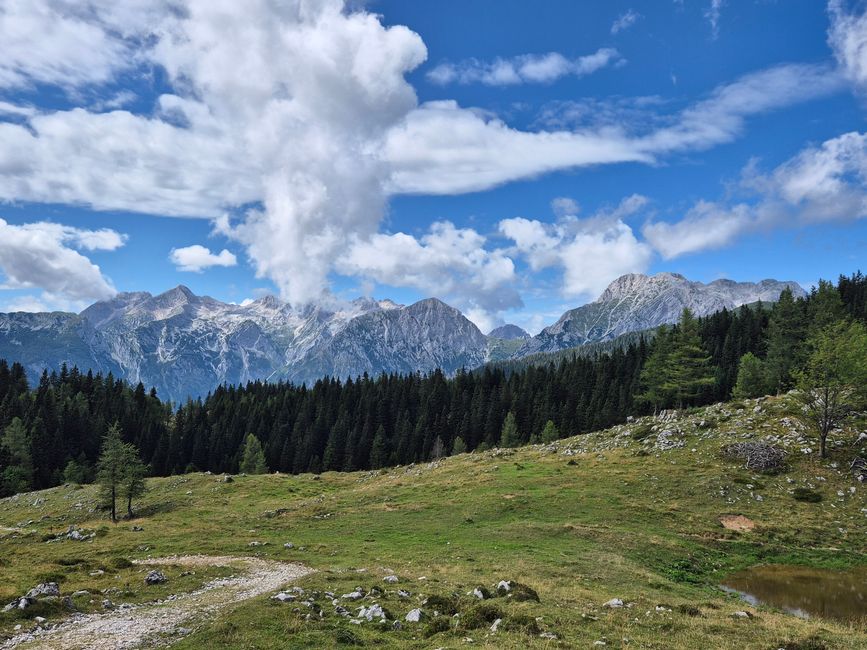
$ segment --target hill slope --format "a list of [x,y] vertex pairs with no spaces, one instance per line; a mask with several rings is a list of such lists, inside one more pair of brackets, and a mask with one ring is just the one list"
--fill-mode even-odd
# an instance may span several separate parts
[[[200,474],[150,480],[141,520],[109,527],[95,507],[95,489],[66,487],[0,500],[0,554],[4,575],[0,604],[48,578],[60,581],[62,594],[88,588],[95,596],[74,599],[80,610],[100,610],[103,588],[114,603],[138,602],[190,590],[224,570],[167,565],[165,585],[145,587],[146,568],[127,561],[178,554],[234,555],[301,563],[318,571],[296,583],[295,602],[281,603],[263,595],[222,611],[215,621],[198,620],[170,633],[179,648],[227,648],[344,647],[348,643],[394,648],[464,647],[470,637],[476,647],[505,648],[591,647],[603,639],[609,647],[676,648],[863,648],[867,643],[867,622],[845,624],[829,620],[804,620],[768,607],[753,607],[715,588],[728,572],[762,562],[849,569],[867,566],[863,542],[867,535],[863,488],[846,469],[865,421],[834,435],[832,458],[823,462],[801,450],[815,446],[794,421],[785,398],[709,407],[676,417],[652,418],[548,445],[462,455],[423,465],[352,474],[239,476],[229,483],[216,476]],[[788,471],[776,476],[757,475],[720,456],[720,446],[745,439],[769,439],[789,452]],[[382,605],[388,617],[402,620],[411,609],[460,611],[458,620],[446,614],[418,624],[404,622],[400,630],[375,622],[353,623],[336,613],[327,591],[355,618],[360,606]],[[490,590],[502,579],[524,583],[538,592],[539,602],[504,597],[480,602],[467,594],[478,584]],[[43,542],[72,525],[98,533],[90,541]],[[0,630],[9,635],[16,622],[31,630],[35,624],[26,611],[0,614]],[[756,524],[752,531],[735,532],[720,525],[722,515],[742,515]],[[821,503],[796,502],[792,491],[800,486],[822,494]],[[623,599],[623,608],[602,607],[611,598]],[[358,586],[364,594],[358,601],[349,596]],[[496,632],[489,631],[495,617],[503,619]],[[46,606],[40,615],[61,615]],[[735,617],[740,610],[752,613],[752,618]],[[395,574],[397,584],[382,580]]]

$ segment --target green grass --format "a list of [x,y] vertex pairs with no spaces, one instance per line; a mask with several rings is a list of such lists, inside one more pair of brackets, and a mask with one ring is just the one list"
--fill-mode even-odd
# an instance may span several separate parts
[[[297,583],[308,591],[343,593],[376,586],[385,593],[374,599],[399,620],[412,608],[458,611],[460,618],[445,615],[397,630],[371,622],[356,626],[337,616],[323,595],[317,601],[327,616],[306,620],[307,609],[262,598],[248,601],[179,642],[177,648],[465,647],[469,637],[479,647],[524,648],[586,647],[605,639],[609,647],[672,648],[762,648],[796,647],[867,648],[867,623],[845,624],[829,620],[802,620],[768,608],[752,608],[716,588],[725,574],[759,563],[783,563],[832,568],[867,566],[864,486],[849,494],[853,481],[845,470],[853,449],[834,446],[830,462],[800,453],[801,442],[780,423],[786,402],[773,399],[756,415],[753,402],[695,412],[661,428],[683,431],[684,447],[662,452],[655,449],[650,419],[547,446],[462,455],[431,464],[352,474],[240,476],[232,484],[204,474],[150,480],[142,507],[150,515],[111,527],[95,506],[95,489],[64,487],[0,501],[0,526],[24,532],[0,532],[0,603],[9,601],[47,577],[59,578],[63,592],[117,588],[116,602],[140,602],[195,588],[222,570],[212,569],[181,578],[182,567],[168,568],[169,584],[145,588],[141,566],[126,566],[122,560],[178,554],[251,555],[304,563],[318,571]],[[777,476],[755,475],[719,454],[720,447],[748,435],[789,437],[788,471]],[[495,594],[500,579],[523,583],[538,593],[539,601],[499,597],[481,602],[466,594],[480,584]],[[105,531],[90,542],[43,542],[72,524]],[[739,534],[721,527],[719,517],[739,513],[757,523],[754,531]],[[799,502],[792,496],[797,487],[823,495],[819,503]],[[21,620],[0,614],[0,636]],[[622,609],[601,608],[612,597],[628,604]],[[737,621],[732,613],[747,608],[756,617]],[[503,619],[496,634],[487,631],[494,617]],[[398,574],[399,584],[384,584],[383,575]],[[554,633],[558,640],[540,638],[539,632]],[[408,599],[397,596],[398,588],[412,592]],[[106,572],[92,578],[94,566]]]

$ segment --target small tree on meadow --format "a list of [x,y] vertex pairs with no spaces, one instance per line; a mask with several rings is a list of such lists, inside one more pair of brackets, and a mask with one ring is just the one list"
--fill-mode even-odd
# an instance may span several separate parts
[[101,487],[103,500],[110,506],[110,515],[113,522],[117,520],[116,500],[122,492],[124,483],[131,466],[138,460],[138,453],[134,446],[126,444],[122,441],[119,427],[116,423],[111,426],[103,439],[101,452],[97,466],[97,481]]
[[130,520],[134,516],[132,505],[133,499],[137,498],[143,495],[146,491],[145,478],[147,474],[147,468],[141,460],[137,450],[131,445],[126,445],[128,457],[122,478],[121,477],[119,495],[127,501],[127,513]]
[[560,433],[552,420],[548,420],[541,433],[541,443],[549,443],[557,441],[560,437]]
[[803,407],[803,418],[818,434],[820,441],[820,452],[822,459],[827,457],[826,443],[829,432],[840,425],[848,414],[864,402],[867,391],[867,330],[861,322],[839,321],[820,330],[808,341],[809,355],[804,369],[796,374],[799,398]]
[[735,398],[753,398],[765,395],[776,388],[771,386],[771,382],[767,366],[763,361],[750,352],[742,356],[739,363],[737,379],[733,392]]
[[519,445],[520,441],[520,436],[518,431],[514,413],[510,411],[506,416],[502,429],[500,439],[500,447],[515,447]]
[[467,452],[467,447],[465,442],[462,437],[457,437],[453,443],[451,455],[455,455],[462,454]]
[[261,443],[256,436],[251,433],[246,437],[240,468],[240,472],[252,475],[266,473],[268,470],[264,453]]

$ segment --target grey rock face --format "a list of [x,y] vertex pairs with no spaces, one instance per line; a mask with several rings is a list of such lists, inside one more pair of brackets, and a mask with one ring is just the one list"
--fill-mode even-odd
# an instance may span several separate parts
[[698,316],[704,316],[725,308],[730,309],[758,301],[775,302],[784,288],[790,288],[797,298],[806,294],[797,283],[766,280],[756,283],[739,283],[728,280],[719,280],[706,284],[690,281],[676,273],[660,273],[653,276],[634,274],[625,275],[614,281],[596,301],[564,313],[558,321],[524,344],[515,354],[515,358],[538,352],[555,351],[594,342],[611,340],[625,333],[644,330],[676,322],[685,306]]
[[155,296],[145,292],[122,293],[110,300],[94,304],[78,315],[58,312],[0,314],[0,358],[21,362],[35,382],[43,370],[75,365],[84,372],[90,369],[156,388],[161,398],[179,401],[207,394],[222,384],[240,384],[256,380],[285,380],[311,383],[324,376],[346,379],[366,374],[427,372],[440,369],[447,374],[480,366],[485,362],[568,348],[676,321],[683,307],[690,307],[698,316],[756,301],[774,301],[787,285],[799,296],[804,292],[797,284],[766,280],[756,284],[720,280],[704,285],[667,272],[654,276],[626,275],[613,282],[597,301],[565,313],[559,321],[532,338],[515,325],[501,326],[486,336],[459,311],[434,298],[406,306],[365,298],[346,303],[296,308],[269,296],[239,306],[196,295],[183,285]]
[[494,338],[506,340],[525,340],[531,338],[530,334],[516,325],[511,324],[507,324],[496,328],[487,334],[490,338]]

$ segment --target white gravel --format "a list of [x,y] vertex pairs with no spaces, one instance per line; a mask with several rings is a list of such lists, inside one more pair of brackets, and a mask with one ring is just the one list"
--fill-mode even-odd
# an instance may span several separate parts
[[238,603],[282,588],[285,584],[309,574],[312,570],[300,564],[290,564],[249,557],[211,556],[194,555],[190,556],[176,556],[144,560],[136,563],[148,565],[221,566],[237,567],[240,574],[214,580],[195,591],[176,595],[170,600],[138,605],[126,606],[103,613],[74,615],[69,619],[52,627],[19,634],[0,645],[0,649],[22,648],[28,650],[39,648],[62,650],[121,650],[146,647],[166,647],[205,620]]

